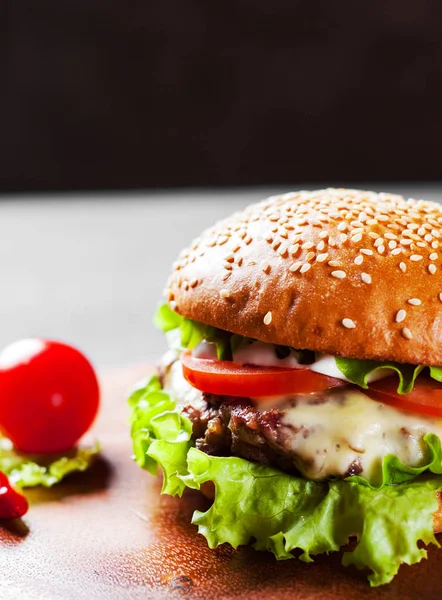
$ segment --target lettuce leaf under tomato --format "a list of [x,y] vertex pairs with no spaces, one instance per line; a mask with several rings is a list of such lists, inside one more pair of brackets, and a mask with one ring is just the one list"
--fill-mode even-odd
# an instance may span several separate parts
[[90,467],[100,449],[97,443],[92,448],[76,448],[63,455],[34,455],[24,454],[14,449],[8,438],[0,437],[0,470],[7,475],[12,484],[22,487],[31,487],[40,485],[50,487],[59,482],[71,473],[84,471]]
[[433,514],[438,508],[436,493],[442,490],[442,451],[440,439],[431,434],[425,436],[428,461],[420,468],[407,468],[397,457],[390,455],[383,460],[381,485],[374,487],[361,476],[318,483],[240,458],[209,456],[193,447],[191,421],[177,410],[174,400],[162,390],[158,378],[154,377],[146,384],[135,390],[129,400],[132,411],[132,434],[135,458],[139,465],[153,473],[160,467],[163,473],[163,493],[180,496],[186,487],[195,488],[208,481],[215,483],[215,497],[212,506],[205,512],[196,511],[192,519],[212,549],[225,542],[235,547],[251,543],[258,550],[269,550],[279,560],[293,558],[292,550],[301,549],[300,559],[309,562],[314,555],[338,550],[356,535],[355,549],[343,554],[342,564],[372,570],[369,579],[372,586],[389,583],[402,563],[413,564],[426,557],[426,550],[418,546],[418,542],[439,545],[433,533]]

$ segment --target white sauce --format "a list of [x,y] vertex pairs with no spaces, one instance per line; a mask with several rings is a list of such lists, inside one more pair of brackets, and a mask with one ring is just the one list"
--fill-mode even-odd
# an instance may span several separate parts
[[233,361],[239,364],[251,364],[259,366],[295,367],[299,364],[293,351],[292,353],[284,359],[280,359],[277,357],[274,345],[262,342],[254,342],[233,353]]

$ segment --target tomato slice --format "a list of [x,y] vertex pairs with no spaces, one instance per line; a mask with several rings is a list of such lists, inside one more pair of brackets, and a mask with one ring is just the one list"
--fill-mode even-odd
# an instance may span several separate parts
[[184,378],[194,387],[202,391],[218,395],[223,395],[255,398],[304,393],[310,393],[340,386],[347,385],[347,382],[317,373],[304,366],[294,368],[264,367],[248,365],[242,365],[228,361],[220,361],[193,357],[187,352],[180,355]]
[[368,390],[363,391],[374,399],[402,410],[416,413],[442,417],[442,384],[431,378],[420,375],[416,381],[413,390],[406,394],[398,394],[396,390],[398,385],[398,378],[393,376],[371,383]]

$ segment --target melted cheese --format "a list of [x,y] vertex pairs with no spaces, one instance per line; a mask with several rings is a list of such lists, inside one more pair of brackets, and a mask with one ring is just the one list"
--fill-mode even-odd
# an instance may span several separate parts
[[422,465],[427,459],[423,437],[426,433],[432,432],[442,438],[442,419],[401,411],[373,400],[361,392],[350,389],[333,391],[323,395],[324,402],[314,404],[314,395],[310,401],[308,397],[285,408],[281,421],[285,446],[290,448],[296,456],[295,462],[300,471],[309,478],[316,479],[342,475],[348,472],[350,465],[357,466],[365,477],[375,482],[379,477],[382,458],[388,454],[394,454],[405,464],[413,467]]

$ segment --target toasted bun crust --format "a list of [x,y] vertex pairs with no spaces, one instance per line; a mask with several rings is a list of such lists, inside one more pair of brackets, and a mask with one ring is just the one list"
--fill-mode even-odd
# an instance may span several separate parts
[[292,193],[270,198],[224,220],[207,230],[186,250],[182,252],[169,280],[166,293],[171,308],[183,316],[229,331],[268,342],[362,359],[391,360],[415,364],[442,365],[442,266],[441,262],[442,210],[438,204],[389,194],[340,189],[329,189],[320,191]]

